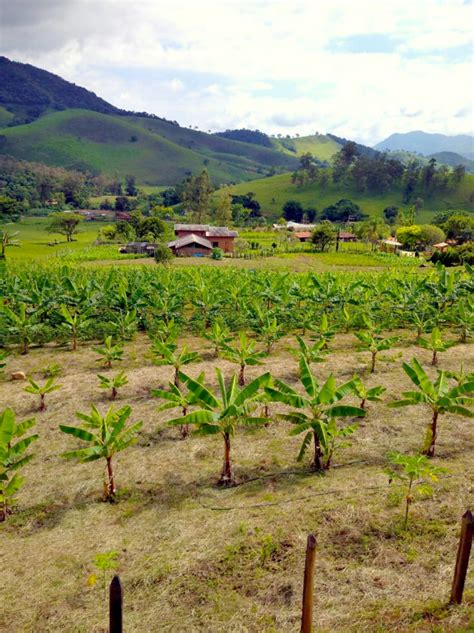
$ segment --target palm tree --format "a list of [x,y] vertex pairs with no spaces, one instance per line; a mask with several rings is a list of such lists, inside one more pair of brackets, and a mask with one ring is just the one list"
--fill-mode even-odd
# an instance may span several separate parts
[[353,393],[353,380],[337,387],[335,376],[331,374],[321,386],[311,371],[308,361],[305,357],[300,356],[300,379],[306,393],[303,397],[290,386],[280,380],[274,380],[275,387],[266,386],[265,390],[274,400],[293,407],[298,410],[285,414],[280,414],[279,417],[292,423],[294,427],[290,432],[291,436],[305,432],[305,436],[298,457],[298,461],[302,460],[312,441],[314,445],[314,453],[311,465],[312,470],[319,471],[330,467],[331,459],[339,437],[344,437],[353,433],[356,429],[356,425],[347,426],[341,429],[337,428],[337,418],[344,417],[365,417],[365,411],[359,407],[337,404],[342,398]]
[[474,417],[474,412],[465,406],[474,404],[474,380],[472,379],[460,383],[455,386],[451,386],[447,372],[438,370],[438,375],[435,381],[431,381],[423,368],[417,359],[413,357],[411,365],[403,362],[403,369],[419,390],[402,392],[403,399],[389,403],[390,407],[401,407],[422,404],[431,407],[432,417],[427,430],[422,453],[430,457],[434,457],[437,434],[438,416],[448,412],[471,418]]
[[251,366],[260,365],[263,363],[259,360],[266,355],[264,352],[256,350],[256,342],[253,340],[248,338],[244,331],[239,334],[239,345],[235,347],[226,344],[224,350],[224,357],[240,366],[239,377],[239,386],[245,386],[245,370],[246,366]]
[[215,393],[200,382],[182,374],[181,375],[190,393],[198,404],[198,409],[186,415],[169,421],[171,425],[182,425],[191,424],[196,426],[196,434],[205,435],[221,434],[224,441],[224,455],[222,472],[218,484],[224,486],[233,486],[235,482],[231,461],[231,438],[235,435],[238,425],[257,425],[267,423],[267,418],[252,417],[250,411],[251,405],[257,400],[260,390],[270,382],[270,374],[266,373],[255,379],[242,389],[238,387],[237,375],[233,375],[227,388],[222,371],[216,368],[219,391]]
[[28,430],[34,426],[35,422],[33,418],[20,423],[16,423],[15,412],[10,408],[6,408],[0,415],[0,522],[5,521],[11,512],[11,507],[15,500],[14,496],[21,487],[24,481],[17,471],[23,467],[33,458],[32,454],[24,455],[28,448],[39,436],[35,434],[23,437]]
[[96,407],[92,404],[90,416],[80,412],[76,412],[76,417],[83,421],[83,425],[77,427],[65,425],[59,425],[61,431],[89,444],[88,446],[63,453],[62,458],[77,458],[82,462],[89,462],[104,458],[106,462],[106,476],[104,480],[104,490],[103,497],[104,501],[113,501],[116,493],[112,461],[114,455],[137,442],[137,434],[141,428],[143,423],[140,421],[126,428],[126,423],[132,412],[131,407],[127,406],[115,411],[111,406],[105,415],[101,415]]
[[9,246],[13,246],[20,247],[20,242],[16,238],[19,232],[10,232],[3,228],[0,232],[0,260],[5,259],[6,255],[6,248]]

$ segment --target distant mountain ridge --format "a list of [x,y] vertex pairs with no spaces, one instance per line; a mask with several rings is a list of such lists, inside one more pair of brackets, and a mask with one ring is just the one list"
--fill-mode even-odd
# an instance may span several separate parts
[[415,131],[406,133],[395,133],[375,145],[374,148],[380,151],[391,150],[405,150],[411,152],[419,153],[426,156],[443,152],[451,152],[456,153],[470,160],[474,160],[474,136],[465,134],[450,136],[442,134],[432,133],[428,133],[421,131]]

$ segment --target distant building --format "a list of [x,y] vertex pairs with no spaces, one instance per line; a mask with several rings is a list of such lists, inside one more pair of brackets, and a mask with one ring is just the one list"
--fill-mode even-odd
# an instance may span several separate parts
[[153,258],[155,251],[155,244],[147,242],[130,242],[125,246],[120,248],[120,252],[128,254],[146,254]]
[[294,234],[297,239],[301,242],[306,242],[311,240],[312,233],[308,231],[303,231],[305,232],[295,232]]
[[357,237],[353,234],[349,232],[345,231],[340,231],[339,234],[339,241],[342,242],[357,242]]
[[[231,230],[226,227],[213,227],[208,225],[192,224],[175,224],[174,231],[177,239],[168,244],[175,254],[180,255],[190,254],[191,255],[209,255],[213,248],[221,248],[225,253],[233,252],[234,248],[234,239],[239,236],[237,231]],[[183,243],[184,238],[192,238],[187,240]]]

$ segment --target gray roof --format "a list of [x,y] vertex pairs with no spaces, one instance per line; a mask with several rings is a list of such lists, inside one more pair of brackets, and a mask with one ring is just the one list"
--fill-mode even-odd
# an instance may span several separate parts
[[189,245],[193,243],[197,243],[198,244],[205,248],[212,249],[212,244],[206,239],[201,237],[194,234],[190,234],[186,236],[173,241],[168,243],[168,247],[173,248],[181,248]]
[[199,224],[175,224],[174,227],[175,232],[184,230],[191,231],[196,231],[201,232],[206,231],[209,229],[209,225]]
[[206,234],[208,238],[209,237],[238,237],[238,231],[233,231],[225,227],[212,227],[210,226]]
[[213,227],[208,225],[200,224],[175,224],[174,229],[175,233],[182,231],[202,232],[206,232],[206,237],[238,237],[238,232],[231,230],[226,227]]

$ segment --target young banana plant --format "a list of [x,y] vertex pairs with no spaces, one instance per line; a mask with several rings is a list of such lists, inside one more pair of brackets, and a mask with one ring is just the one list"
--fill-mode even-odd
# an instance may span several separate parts
[[432,382],[417,359],[413,357],[411,365],[403,362],[403,369],[419,391],[408,391],[402,392],[403,399],[391,402],[388,406],[397,408],[422,404],[430,407],[432,415],[430,424],[428,426],[422,452],[429,457],[433,457],[435,453],[435,446],[438,433],[438,417],[448,412],[471,418],[474,418],[474,412],[468,407],[474,405],[474,382],[472,378],[454,386],[450,382],[449,376],[446,372],[438,370],[438,377]]
[[40,437],[36,434],[25,436],[26,432],[34,426],[36,422],[33,418],[20,423],[16,422],[15,412],[10,408],[6,408],[0,415],[0,522],[5,521],[12,510],[15,500],[15,495],[24,483],[24,479],[18,472],[33,458],[33,454],[25,454],[30,444]]
[[190,352],[185,345],[181,350],[173,349],[173,345],[168,345],[155,340],[154,349],[159,355],[154,360],[154,364],[161,366],[172,366],[174,369],[174,384],[179,387],[179,375],[182,367],[195,361],[199,360],[199,352]]
[[112,368],[112,362],[122,361],[124,352],[123,347],[118,344],[112,344],[112,336],[108,335],[105,339],[103,346],[92,348],[101,356],[96,362],[101,363],[107,368]]
[[356,332],[355,335],[362,344],[358,346],[359,351],[369,351],[371,355],[370,373],[374,373],[376,368],[376,362],[379,352],[391,349],[398,340],[398,337],[387,337],[385,338],[374,329],[369,329],[360,332]]
[[231,342],[232,338],[228,329],[223,324],[216,320],[214,321],[210,330],[203,333],[204,338],[211,342],[213,346],[214,357],[217,358],[221,355],[221,352],[225,345]]
[[251,409],[262,389],[269,383],[270,374],[266,373],[255,379],[242,389],[238,385],[237,375],[233,375],[228,386],[226,386],[222,371],[216,367],[218,390],[215,392],[200,382],[182,374],[183,380],[198,405],[198,409],[186,415],[169,421],[170,425],[185,425],[190,424],[196,427],[196,434],[205,436],[209,435],[220,434],[224,441],[224,457],[222,470],[218,485],[225,486],[235,486],[235,480],[231,460],[231,439],[235,434],[239,426],[253,426],[267,423],[267,418],[255,417],[251,416]]
[[228,360],[239,365],[240,369],[239,374],[239,386],[245,386],[245,367],[250,366],[261,365],[262,363],[260,359],[264,357],[265,353],[256,349],[256,344],[254,340],[248,338],[244,332],[239,333],[239,344],[234,347],[229,345],[225,345],[223,357]]
[[49,393],[53,392],[61,388],[63,386],[59,384],[54,384],[55,378],[53,377],[49,378],[45,383],[46,384],[41,385],[36,382],[30,377],[28,378],[30,385],[24,388],[25,392],[34,394],[40,397],[39,411],[43,411],[46,409],[45,396]]
[[61,456],[67,459],[77,458],[82,462],[89,462],[105,458],[106,464],[106,472],[104,480],[103,500],[111,502],[115,500],[116,490],[112,461],[115,454],[126,449],[137,442],[137,436],[142,426],[141,421],[126,428],[127,421],[133,411],[128,405],[118,410],[110,408],[103,416],[93,404],[90,415],[76,411],[76,417],[83,421],[83,425],[77,427],[65,425],[58,425],[61,431],[74,437],[88,445],[65,453]]
[[98,375],[100,382],[99,387],[102,389],[111,389],[110,400],[115,400],[118,394],[118,389],[128,384],[128,379],[124,372],[122,371],[113,376]]
[[418,341],[418,344],[426,349],[432,351],[432,358],[431,363],[433,366],[438,364],[438,354],[445,351],[456,344],[456,341],[447,341],[442,339],[440,331],[438,327],[434,327],[429,338],[427,339],[420,337]]
[[[187,415],[190,408],[199,402],[196,393],[191,392],[187,386],[185,387],[178,386],[172,382],[169,382],[169,390],[160,389],[156,389],[151,392],[153,396],[166,401],[158,407],[158,411],[162,411],[171,409],[180,408],[183,417]],[[189,424],[180,425],[180,434],[182,439],[186,439],[189,435]],[[180,372],[180,379],[187,385],[189,377]],[[204,384],[204,373],[201,373],[196,380],[197,383]]]
[[90,314],[90,310],[85,310],[81,311],[76,308],[68,307],[64,304],[60,306],[59,310],[62,321],[62,328],[69,333],[71,340],[71,348],[74,352],[77,348],[78,339],[82,332],[84,332],[92,319]]
[[358,375],[354,375],[352,381],[353,387],[353,391],[358,398],[360,398],[360,408],[365,409],[367,401],[375,402],[381,400],[381,396],[386,390],[386,388],[382,386],[376,386],[371,388],[367,388],[364,384],[362,380]]
[[274,379],[274,387],[267,386],[265,390],[274,400],[292,407],[294,411],[284,414],[278,414],[280,418],[288,421],[294,425],[289,435],[305,434],[297,460],[301,462],[313,441],[313,458],[311,464],[311,469],[317,471],[329,469],[334,451],[341,438],[351,435],[357,428],[356,424],[338,428],[337,419],[347,417],[365,417],[365,411],[359,407],[339,403],[344,397],[351,394],[353,390],[352,380],[337,387],[335,376],[331,374],[321,386],[311,370],[306,357],[300,356],[300,372],[301,382],[305,392],[303,396],[284,382]]

